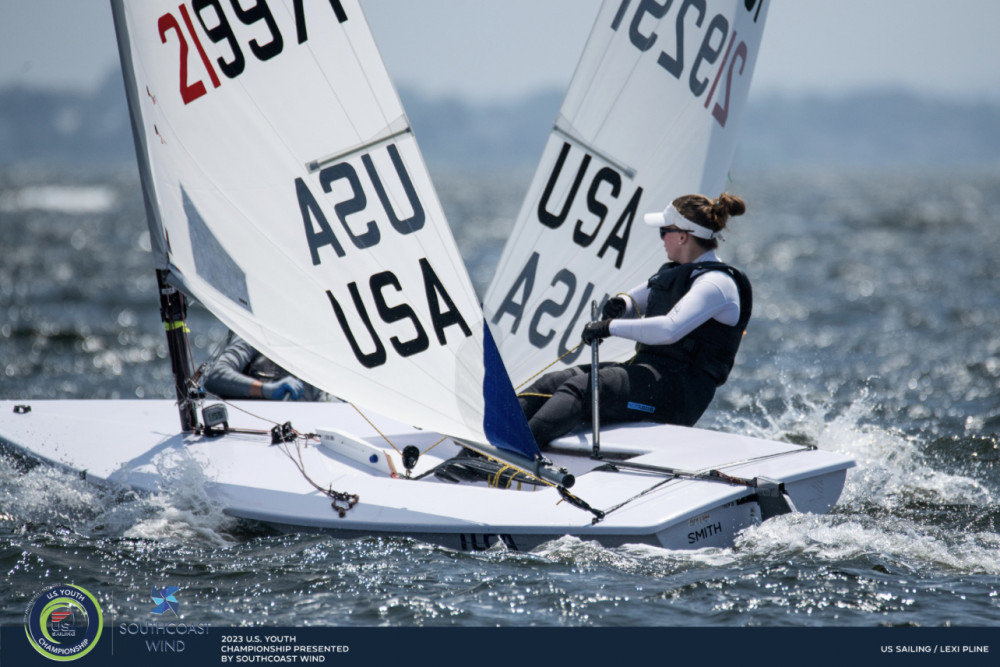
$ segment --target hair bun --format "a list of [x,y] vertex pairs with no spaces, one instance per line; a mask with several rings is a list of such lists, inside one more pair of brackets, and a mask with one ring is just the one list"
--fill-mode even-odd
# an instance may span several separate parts
[[746,209],[745,201],[737,196],[724,192],[716,199],[712,199],[700,194],[691,194],[680,196],[673,200],[672,204],[676,211],[685,218],[714,232],[721,232],[725,227],[730,216],[742,215]]
[[723,192],[713,203],[713,211],[718,219],[724,219],[729,216],[738,216],[744,214],[746,210],[745,202],[741,198],[729,193]]

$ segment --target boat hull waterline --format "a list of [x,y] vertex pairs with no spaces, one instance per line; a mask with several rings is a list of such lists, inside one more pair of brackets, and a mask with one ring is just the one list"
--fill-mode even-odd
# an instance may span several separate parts
[[[789,507],[799,512],[826,513],[837,503],[853,460],[843,455],[797,445],[694,428],[652,424],[606,428],[601,434],[602,461],[591,458],[590,433],[581,431],[556,441],[545,456],[576,477],[570,493],[604,516],[568,502],[554,486],[499,482],[445,482],[428,471],[461,452],[453,441],[382,417],[369,419],[344,403],[233,402],[228,409],[230,432],[215,436],[180,433],[176,405],[168,400],[46,400],[38,401],[0,401],[0,445],[9,452],[87,475],[88,481],[153,493],[167,493],[182,475],[185,484],[201,483],[208,498],[228,515],[286,531],[318,531],[342,538],[373,536],[408,537],[458,550],[483,550],[499,543],[523,552],[567,535],[613,547],[625,544],[646,544],[674,550],[732,546],[739,532],[776,513],[755,487],[704,475],[713,469],[733,478],[779,484]],[[271,425],[289,423],[301,434],[315,434],[333,428],[362,444],[356,452],[312,438],[272,445]],[[423,452],[407,479],[400,453],[409,444]],[[341,515],[336,506],[347,507],[316,487],[356,496],[358,501]],[[676,475],[613,466],[618,460],[644,467],[686,472]]]

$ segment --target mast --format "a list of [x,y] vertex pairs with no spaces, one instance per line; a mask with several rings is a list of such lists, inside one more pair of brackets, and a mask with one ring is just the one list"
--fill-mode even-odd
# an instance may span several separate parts
[[186,305],[184,295],[167,282],[169,264],[162,222],[158,211],[149,161],[148,150],[139,113],[140,106],[123,0],[111,0],[111,8],[114,21],[124,84],[127,96],[138,167],[143,193],[157,278],[161,315],[166,331],[182,428],[185,432],[192,431],[199,425],[191,382],[191,357],[186,324]]
[[167,270],[157,269],[156,273],[160,298],[160,311],[167,338],[182,430],[186,432],[194,431],[199,425],[196,408],[197,395],[192,381],[191,358],[186,321],[187,306],[183,293],[167,283]]
[[[600,416],[599,385],[599,351],[600,339],[595,339],[592,343],[591,381],[592,437],[592,458],[600,460]],[[595,323],[598,319],[597,300],[591,302],[591,321]]]

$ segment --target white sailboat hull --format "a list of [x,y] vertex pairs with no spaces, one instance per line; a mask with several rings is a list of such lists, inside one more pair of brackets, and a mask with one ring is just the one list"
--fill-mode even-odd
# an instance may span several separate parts
[[[557,440],[545,455],[577,477],[570,493],[604,514],[602,518],[563,499],[554,487],[492,488],[487,482],[445,482],[430,474],[420,479],[406,479],[399,450],[415,444],[423,453],[411,475],[416,478],[460,451],[449,439],[431,448],[440,437],[384,418],[373,418],[374,426],[346,403],[234,402],[228,410],[230,428],[256,431],[210,437],[181,433],[175,404],[165,400],[0,401],[0,443],[6,451],[85,473],[89,480],[155,493],[169,487],[183,470],[185,484],[197,478],[210,499],[230,515],[287,530],[326,532],[340,537],[405,536],[462,550],[486,549],[499,541],[523,551],[567,534],[611,546],[638,542],[674,549],[730,546],[740,531],[759,522],[771,513],[757,488],[725,481],[638,471],[598,469],[626,455],[630,462],[692,472],[716,470],[737,478],[778,482],[797,512],[826,513],[838,500],[852,460],[842,455],[795,445],[691,428],[649,424],[612,427],[602,432],[601,449],[607,460],[592,460],[589,435],[581,434]],[[304,439],[283,445],[271,445],[270,424],[290,422],[302,435],[335,428],[368,443],[363,456]],[[331,505],[333,499],[310,484],[303,471],[318,486],[358,496],[358,502],[341,516]]]

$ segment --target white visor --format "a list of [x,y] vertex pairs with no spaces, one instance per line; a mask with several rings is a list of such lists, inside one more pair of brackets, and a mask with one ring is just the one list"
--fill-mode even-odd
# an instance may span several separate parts
[[643,216],[645,224],[655,227],[673,226],[699,238],[707,240],[715,239],[724,240],[721,232],[717,232],[689,220],[680,214],[671,204],[663,212],[648,213]]

